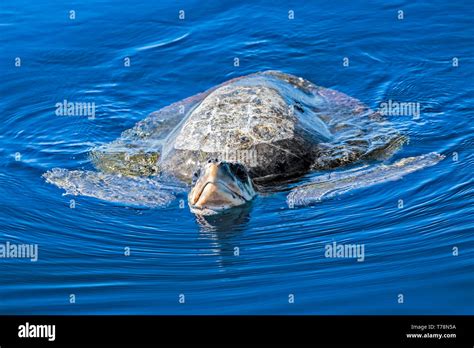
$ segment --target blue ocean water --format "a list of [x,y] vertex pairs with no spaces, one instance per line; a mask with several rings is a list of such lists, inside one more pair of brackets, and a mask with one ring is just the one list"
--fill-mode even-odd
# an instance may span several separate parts
[[[143,1],[139,3],[107,0],[58,2],[17,0],[0,4],[0,153],[0,242],[39,244],[38,261],[0,258],[0,314],[456,314],[474,314],[473,139],[474,8],[461,1],[433,1],[425,3],[371,1],[299,2],[181,1]],[[176,202],[163,209],[139,209],[108,203],[91,198],[62,196],[62,191],[40,178],[50,168],[93,169],[87,154],[93,147],[113,140],[151,112],[231,78],[268,69],[279,69],[358,98],[374,109],[386,100],[421,103],[421,117],[391,116],[390,120],[411,139],[393,159],[437,151],[447,156],[441,163],[400,180],[353,191],[310,207],[291,209],[285,204],[286,192],[258,197],[248,209],[205,224]],[[96,118],[55,116],[55,104],[64,100],[96,103]],[[325,258],[325,245],[333,243],[365,245],[365,260]],[[124,58],[130,57],[130,67],[124,66]],[[70,208],[72,197],[77,206]]]

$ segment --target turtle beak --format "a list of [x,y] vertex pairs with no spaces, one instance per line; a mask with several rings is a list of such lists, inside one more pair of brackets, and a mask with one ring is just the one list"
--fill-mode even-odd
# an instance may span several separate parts
[[214,214],[227,209],[244,204],[252,199],[255,195],[255,191],[250,177],[242,175],[238,176],[233,172],[232,167],[227,162],[209,161],[206,165],[202,174],[198,179],[189,194],[188,201],[192,212],[197,214],[204,215]]

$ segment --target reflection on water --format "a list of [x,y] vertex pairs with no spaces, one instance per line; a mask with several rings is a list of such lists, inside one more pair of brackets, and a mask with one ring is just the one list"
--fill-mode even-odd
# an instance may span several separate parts
[[[224,245],[229,241],[238,236],[245,231],[251,215],[250,215],[252,208],[252,202],[249,202],[241,206],[232,208],[222,213],[213,215],[196,215],[196,220],[199,225],[200,235],[213,241],[218,245]],[[220,250],[227,251],[227,248],[221,247]]]
[[213,254],[219,257],[217,261],[221,268],[225,268],[234,264],[236,257],[240,256],[239,238],[245,231],[251,216],[252,202],[248,203],[238,207],[233,208],[220,214],[210,215],[196,215],[196,220],[199,225],[200,234],[200,238],[209,241]]
[[250,214],[252,207],[252,201],[245,204],[228,210],[220,214],[208,215],[196,215],[196,220],[200,226],[200,231],[204,234],[211,234],[217,236],[214,238],[227,238],[229,235],[240,232],[245,229],[250,218]]

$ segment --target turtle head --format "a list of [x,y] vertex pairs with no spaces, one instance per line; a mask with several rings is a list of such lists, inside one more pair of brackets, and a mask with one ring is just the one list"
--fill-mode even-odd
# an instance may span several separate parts
[[201,171],[195,172],[193,176],[193,186],[188,196],[188,201],[192,212],[201,215],[208,215],[215,214],[230,208],[244,204],[253,199],[256,194],[252,181],[245,167],[241,163],[221,162],[216,159],[208,161]]

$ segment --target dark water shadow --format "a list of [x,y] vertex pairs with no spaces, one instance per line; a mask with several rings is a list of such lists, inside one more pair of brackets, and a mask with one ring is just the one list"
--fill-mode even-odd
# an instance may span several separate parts
[[200,233],[200,237],[208,240],[211,242],[213,251],[224,258],[222,260],[222,265],[231,264],[237,253],[238,253],[239,241],[243,232],[249,228],[247,226],[250,219],[252,207],[252,203],[248,203],[242,206],[233,208],[225,212],[216,215],[204,216],[196,215],[196,220],[199,225]]
[[233,208],[221,213],[213,215],[195,215],[197,223],[199,224],[200,230],[203,234],[214,234],[219,238],[226,238],[245,229],[246,226],[250,219],[250,213],[252,206],[251,202],[247,204]]

